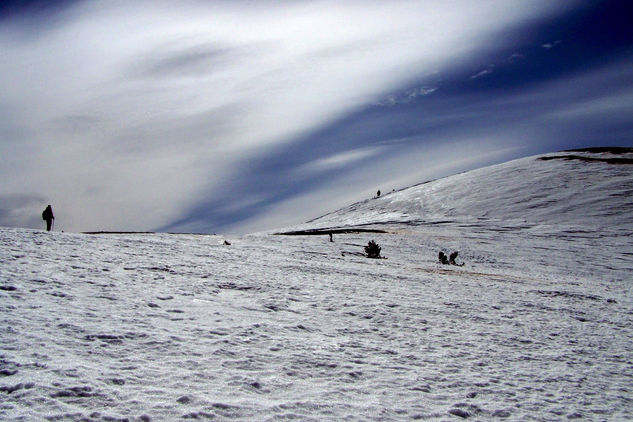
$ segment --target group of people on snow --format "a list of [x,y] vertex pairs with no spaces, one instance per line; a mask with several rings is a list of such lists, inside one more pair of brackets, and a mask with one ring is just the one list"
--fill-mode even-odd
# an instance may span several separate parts
[[452,265],[461,266],[465,265],[463,263],[459,264],[455,261],[458,255],[458,251],[456,251],[452,253],[447,257],[447,256],[443,251],[439,251],[438,258],[441,264],[448,265]]

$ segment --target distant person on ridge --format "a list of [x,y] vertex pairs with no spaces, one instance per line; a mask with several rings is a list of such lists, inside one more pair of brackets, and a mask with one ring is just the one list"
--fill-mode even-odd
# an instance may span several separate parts
[[46,231],[51,231],[54,218],[54,217],[51,205],[48,205],[42,214],[42,219],[46,221],[47,226]]

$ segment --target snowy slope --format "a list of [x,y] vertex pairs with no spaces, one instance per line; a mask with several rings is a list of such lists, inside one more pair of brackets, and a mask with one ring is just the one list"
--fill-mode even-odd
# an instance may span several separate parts
[[[607,152],[597,153],[582,151],[565,152],[521,159],[444,178],[385,195],[379,198],[358,203],[310,222],[309,227],[347,226],[391,223],[416,225],[448,220],[465,222],[497,220],[502,224],[542,224],[572,226],[589,230],[630,229],[633,225],[633,149],[624,149],[615,154]],[[619,160],[615,164],[607,162],[612,159]]]
[[[303,228],[355,226],[384,228],[388,232],[336,234],[332,243],[327,236],[250,235],[231,239],[228,246],[220,236],[153,234],[87,235],[0,228],[0,420],[310,420],[629,420],[633,419],[633,307],[632,166],[599,161],[559,160],[542,161],[533,157],[432,182],[349,207],[307,224]],[[460,250],[461,267],[438,264],[438,250]],[[360,255],[370,238],[378,242],[386,259],[372,260]],[[608,154],[577,153],[605,158]]]

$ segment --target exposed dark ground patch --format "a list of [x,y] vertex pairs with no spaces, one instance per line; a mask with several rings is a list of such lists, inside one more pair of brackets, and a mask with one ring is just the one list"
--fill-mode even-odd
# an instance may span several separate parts
[[329,235],[330,233],[335,234],[343,234],[366,233],[388,233],[387,231],[376,229],[345,228],[347,229],[313,229],[303,230],[284,232],[274,233],[274,235],[301,236],[299,235]]
[[580,152],[601,153],[609,153],[618,155],[628,153],[633,153],[633,147],[589,147],[587,148],[575,149],[565,150],[562,152]]
[[[149,235],[156,234],[159,232],[147,231],[89,231],[85,232],[82,232],[82,234],[91,235]],[[160,234],[181,235],[211,236],[215,236],[215,234],[205,233],[190,233],[168,232],[162,233],[161,231]]]
[[543,161],[556,160],[569,160],[567,161],[576,160],[586,162],[602,162],[610,164],[620,165],[633,164],[633,158],[622,158],[618,157],[606,158],[590,157],[575,155],[563,155],[561,156],[548,156],[538,158]]
[[[633,158],[619,157],[596,157],[584,156],[573,154],[569,154],[565,155],[543,156],[538,159],[543,161],[556,160],[576,160],[586,162],[601,162],[618,165],[623,164],[633,164]],[[584,152],[584,153],[621,155],[626,154],[633,154],[633,147],[589,147],[591,148],[573,149],[562,151],[563,153]]]

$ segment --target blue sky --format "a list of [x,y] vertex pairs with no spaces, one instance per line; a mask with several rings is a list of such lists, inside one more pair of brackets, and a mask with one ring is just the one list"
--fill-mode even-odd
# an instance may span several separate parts
[[56,212],[56,229],[70,231],[105,230],[146,230],[208,232],[250,232],[300,223],[358,200],[431,179],[519,157],[584,146],[630,146],[633,132],[633,32],[630,24],[633,8],[627,1],[541,1],[535,0],[371,1],[88,1],[4,1],[0,11],[0,226],[42,228],[39,212],[50,202]]

